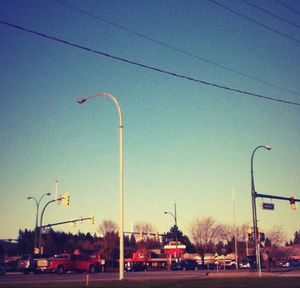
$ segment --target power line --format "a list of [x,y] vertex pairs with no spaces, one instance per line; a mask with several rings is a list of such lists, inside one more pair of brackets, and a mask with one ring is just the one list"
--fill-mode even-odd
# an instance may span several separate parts
[[300,12],[294,8],[291,7],[285,3],[279,0],[274,0],[280,4],[284,7],[288,9],[298,15],[300,15]]
[[159,40],[138,32],[129,28],[111,21],[93,14],[69,4],[65,4],[58,0],[52,0],[60,5],[90,17],[94,18],[112,26],[116,27],[120,29],[128,32],[142,38],[160,45],[177,52],[181,53],[185,55],[202,61],[231,72],[243,77],[256,81],[263,84],[295,95],[300,96],[300,93],[279,86],[250,75],[232,68],[215,62],[192,53]]
[[286,19],[271,12],[252,3],[246,0],[240,0],[243,2],[252,7],[269,15],[270,15],[275,18],[281,21],[289,24],[299,29],[300,29],[300,26]]
[[299,40],[281,32],[260,22],[251,18],[236,11],[220,3],[215,0],[208,0],[211,2],[221,7],[226,10],[231,12],[253,23],[264,28],[290,40],[299,44],[300,44],[300,40]]
[[245,96],[245,95],[254,97],[266,100],[273,101],[293,105],[300,106],[300,103],[296,102],[289,101],[264,95],[250,92],[241,90],[236,88],[233,88],[214,83],[194,78],[184,75],[179,74],[158,68],[133,61],[96,50],[77,44],[42,33],[14,24],[1,20],[0,23],[29,33],[61,43],[83,50],[96,54],[100,55],[116,60],[137,66],[143,68],[154,71],[171,76],[198,83],[229,91],[237,93]]

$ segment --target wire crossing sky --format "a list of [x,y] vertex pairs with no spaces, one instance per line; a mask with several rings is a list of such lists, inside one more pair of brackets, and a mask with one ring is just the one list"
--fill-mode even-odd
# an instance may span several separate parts
[[36,35],[68,45],[77,48],[93,53],[97,54],[130,64],[144,68],[148,69],[175,77],[211,86],[217,88],[226,90],[240,94],[260,98],[266,100],[279,102],[281,103],[300,106],[300,103],[296,102],[293,102],[281,99],[250,92],[241,90],[240,89],[228,87],[214,83],[198,79],[193,78],[185,75],[179,74],[158,68],[133,61],[119,57],[103,52],[86,47],[81,45],[75,44],[65,40],[59,39],[58,38],[35,31],[10,23],[1,20],[0,24],[4,24]]
[[280,87],[272,83],[267,82],[263,80],[247,74],[243,72],[237,70],[217,63],[210,60],[191,53],[187,51],[171,45],[149,36],[138,32],[131,29],[127,27],[120,25],[102,17],[93,14],[78,8],[72,5],[67,4],[57,0],[54,1],[62,6],[88,16],[94,18],[110,25],[112,25],[120,29],[124,30],[137,36],[165,47],[178,52],[183,53],[183,54],[205,62],[226,70],[236,74],[259,82],[269,86],[275,87],[280,90],[294,94],[300,96],[300,93],[298,93],[286,88]]

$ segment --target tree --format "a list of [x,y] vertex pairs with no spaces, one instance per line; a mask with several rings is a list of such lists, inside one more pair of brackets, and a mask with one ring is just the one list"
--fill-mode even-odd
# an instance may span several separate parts
[[191,235],[192,239],[195,243],[197,245],[201,244],[207,247],[209,242],[215,243],[220,240],[222,239],[223,229],[222,225],[217,222],[216,220],[211,217],[207,217],[200,219],[196,219],[190,224],[190,228],[189,231]]
[[176,237],[178,239],[176,240],[186,245],[186,251],[189,253],[195,253],[195,247],[191,242],[188,236],[184,235],[182,231],[178,229],[179,228],[175,225],[171,227],[169,232],[167,232],[163,238],[163,245],[164,245],[171,240],[175,241]]
[[138,233],[142,232],[146,234],[150,233],[154,233],[156,229],[155,228],[152,224],[145,222],[139,222],[135,223],[133,228],[134,232],[136,232]]
[[222,240],[222,234],[223,230],[222,225],[217,222],[216,220],[211,217],[205,217],[201,219],[198,218],[193,221],[190,225],[189,231],[193,240],[195,244],[196,249],[201,256],[204,264],[204,257],[205,253],[209,252],[213,252],[214,246],[218,241]]
[[296,245],[300,245],[300,229],[298,232],[297,230],[294,234],[294,239],[293,244]]
[[34,231],[32,231],[25,229],[23,232],[20,228],[19,232],[18,243],[18,249],[20,254],[31,253],[33,252],[34,244]]
[[118,225],[113,221],[108,219],[106,219],[102,221],[102,222],[98,227],[97,231],[99,232],[101,236],[105,236],[108,233],[112,233],[112,232],[116,233],[118,229]]
[[287,238],[286,235],[285,231],[282,225],[278,225],[280,226],[275,226],[270,230],[268,231],[267,236],[268,238],[271,242],[273,247],[279,247],[279,246],[284,244]]

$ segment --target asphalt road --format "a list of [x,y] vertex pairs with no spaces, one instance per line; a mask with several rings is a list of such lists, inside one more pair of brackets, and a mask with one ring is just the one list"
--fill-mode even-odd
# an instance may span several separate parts
[[[84,283],[96,281],[109,281],[118,280],[119,274],[117,273],[97,273],[93,274],[81,273],[67,273],[62,275],[52,274],[33,274],[25,275],[21,273],[7,273],[6,275],[0,276],[0,286],[4,287],[5,284],[39,283],[52,282],[73,282]],[[233,270],[229,271],[224,271],[220,270],[218,271],[196,271],[160,271],[138,272],[131,272],[125,273],[125,279],[132,280],[146,280],[155,279],[159,280],[166,279],[190,279],[217,278],[240,277],[259,277],[258,272],[240,271]],[[279,270],[274,272],[263,272],[261,277],[300,277],[300,270]]]

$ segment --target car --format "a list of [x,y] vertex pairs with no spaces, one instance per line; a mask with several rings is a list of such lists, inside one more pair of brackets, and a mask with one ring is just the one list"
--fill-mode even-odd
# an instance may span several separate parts
[[249,261],[244,261],[240,263],[239,268],[242,269],[250,269],[251,268],[250,263]]
[[236,262],[233,260],[222,260],[218,262],[218,265],[219,269],[236,269]]
[[35,270],[36,265],[36,261],[34,259],[34,255],[30,254],[23,254],[19,259],[17,265],[17,271],[23,272],[25,274],[29,274],[30,272],[34,272]]
[[285,262],[280,265],[284,268],[299,267],[300,267],[300,261],[298,260],[289,260]]
[[199,269],[198,264],[195,260],[187,259],[188,260],[178,261],[179,262],[173,261],[171,264],[171,270],[175,271],[176,270],[197,270]]
[[143,263],[135,262],[137,263],[133,263],[129,264],[125,267],[125,271],[128,272],[134,272],[143,271],[147,271],[147,266]]

